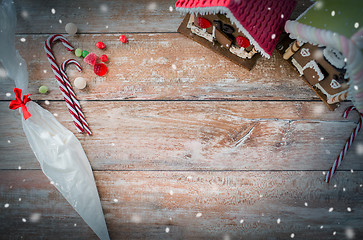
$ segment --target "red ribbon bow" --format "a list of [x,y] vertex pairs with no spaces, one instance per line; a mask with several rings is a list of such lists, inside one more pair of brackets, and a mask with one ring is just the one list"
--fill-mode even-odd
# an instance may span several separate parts
[[20,107],[22,108],[23,116],[26,121],[31,115],[27,109],[26,105],[25,104],[32,100],[28,96],[32,94],[28,94],[23,96],[23,100],[21,100],[22,90],[23,89],[15,88],[14,87],[14,91],[16,98],[16,100],[12,100],[9,105],[9,108],[13,110],[17,109]]

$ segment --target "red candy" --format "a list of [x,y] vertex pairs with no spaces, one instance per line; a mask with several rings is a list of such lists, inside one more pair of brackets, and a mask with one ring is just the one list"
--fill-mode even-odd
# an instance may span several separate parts
[[127,43],[127,39],[125,35],[121,35],[119,38],[119,40],[123,43]]
[[102,55],[101,54],[100,59],[102,62],[107,62],[108,60],[108,59],[107,55]]
[[210,21],[202,17],[198,17],[197,19],[197,23],[200,27],[204,29],[207,28],[211,27],[211,25]]
[[106,74],[107,72],[107,66],[105,64],[101,63],[98,63],[94,65],[94,73],[99,76],[102,76]]
[[84,59],[84,63],[85,62],[93,66],[93,64],[94,66],[97,60],[97,55],[93,53],[89,53]]
[[107,46],[102,42],[101,41],[96,43],[96,47],[100,49],[103,49]]
[[247,38],[240,36],[239,35],[236,39],[237,44],[241,47],[243,48],[247,48],[250,44],[249,40]]

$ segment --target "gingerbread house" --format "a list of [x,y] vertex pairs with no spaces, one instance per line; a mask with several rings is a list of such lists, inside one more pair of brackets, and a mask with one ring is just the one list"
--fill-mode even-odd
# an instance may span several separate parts
[[351,99],[358,110],[363,113],[363,28],[362,16],[363,2],[351,0],[342,1],[330,0],[320,0],[313,5],[294,21],[286,21],[285,31],[290,34],[290,39],[296,39],[295,41],[291,40],[289,45],[281,44],[278,47],[283,54],[284,59],[289,60],[292,64],[304,78],[307,83],[329,107],[330,109],[334,109],[338,103],[346,99]]
[[187,14],[178,31],[216,52],[245,67],[250,70],[254,66],[259,55],[270,58],[282,32],[285,24],[289,18],[296,3],[295,0],[256,0],[254,1],[246,0],[178,0],[175,5],[177,11]]

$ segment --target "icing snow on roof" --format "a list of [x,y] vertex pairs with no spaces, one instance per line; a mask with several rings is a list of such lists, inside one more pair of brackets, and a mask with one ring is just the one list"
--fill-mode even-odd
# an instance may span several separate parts
[[262,55],[268,58],[271,56],[274,49],[284,28],[285,23],[289,18],[296,3],[295,0],[178,0],[175,5],[177,11],[185,13],[191,13],[204,15],[207,14],[225,14],[249,40]]

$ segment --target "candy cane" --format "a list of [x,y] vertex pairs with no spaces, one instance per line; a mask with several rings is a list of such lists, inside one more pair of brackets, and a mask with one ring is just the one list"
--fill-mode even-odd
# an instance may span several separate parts
[[51,47],[52,43],[58,40],[60,40],[67,49],[68,51],[72,51],[74,49],[67,40],[62,35],[56,34],[51,36],[45,41],[45,45],[44,48],[47,54],[48,60],[50,62],[53,73],[54,73],[61,91],[65,101],[68,109],[71,114],[72,117],[75,125],[78,131],[78,132],[83,133],[84,131],[83,127],[81,123],[77,112],[71,99],[70,95],[61,75],[60,70],[57,64],[54,56],[52,52]]
[[325,180],[328,184],[333,175],[336,171],[337,167],[339,167],[343,159],[349,148],[352,144],[356,136],[360,130],[362,125],[363,119],[363,113],[361,113],[357,111],[357,109],[353,106],[349,106],[345,111],[343,115],[344,118],[347,118],[349,114],[352,110],[355,110],[359,113],[360,117],[357,127],[354,129],[349,138],[348,138],[344,147],[337,158],[334,162],[327,175]]
[[81,121],[85,131],[90,135],[92,134],[89,128],[88,124],[82,111],[81,108],[80,104],[74,92],[68,77],[66,73],[65,72],[66,66],[69,64],[75,64],[78,70],[78,71],[82,71],[82,69],[79,63],[74,59],[68,59],[63,62],[60,69],[62,77],[67,88],[71,98],[78,113],[78,115]]

